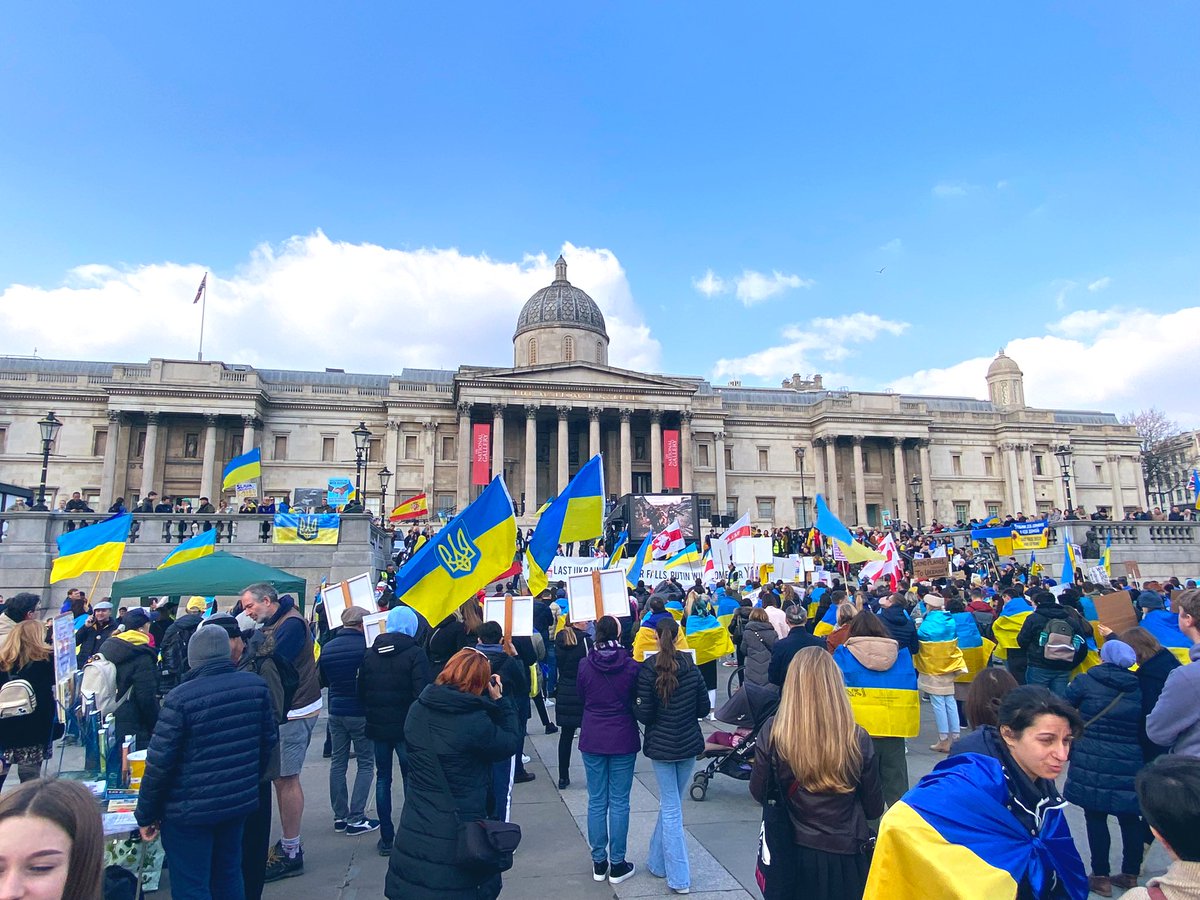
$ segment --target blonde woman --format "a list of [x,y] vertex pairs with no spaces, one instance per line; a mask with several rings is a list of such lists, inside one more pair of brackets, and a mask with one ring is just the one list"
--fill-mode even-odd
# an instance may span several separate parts
[[760,885],[767,900],[855,900],[862,897],[870,865],[871,833],[867,821],[882,816],[884,806],[877,762],[869,735],[855,723],[842,675],[831,655],[819,647],[809,647],[797,652],[786,674],[778,713],[765,723],[759,738],[750,781],[750,792],[760,803],[774,798],[786,808],[788,829],[782,834],[766,833],[769,852],[763,853]]
[[50,759],[56,715],[52,650],[45,640],[45,626],[39,621],[27,619],[15,626],[0,647],[0,684],[13,680],[25,680],[33,690],[36,706],[29,714],[0,719],[0,786],[2,786],[11,766],[17,764],[19,780],[23,783],[38,778],[43,762]]

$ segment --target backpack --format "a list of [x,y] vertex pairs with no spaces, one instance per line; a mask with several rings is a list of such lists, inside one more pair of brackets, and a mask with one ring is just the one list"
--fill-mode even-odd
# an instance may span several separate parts
[[26,679],[13,679],[5,682],[0,688],[0,719],[4,719],[25,716],[35,711],[37,707],[37,701],[32,685]]
[[1044,661],[1074,664],[1078,651],[1084,644],[1082,637],[1076,634],[1070,623],[1063,619],[1049,619],[1043,627],[1039,637],[1039,645]]
[[187,659],[187,644],[198,626],[198,623],[189,627],[173,627],[168,634],[164,636],[163,646],[160,653],[160,672],[169,683],[177,683],[190,668]]
[[109,715],[114,713],[128,698],[132,691],[132,687],[118,700],[117,695],[117,673],[116,666],[104,656],[97,654],[90,658],[84,667],[80,684],[80,694],[86,698],[90,698],[95,708],[100,714],[102,720]]

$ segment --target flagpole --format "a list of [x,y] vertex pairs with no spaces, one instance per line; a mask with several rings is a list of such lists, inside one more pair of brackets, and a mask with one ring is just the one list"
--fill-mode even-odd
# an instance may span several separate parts
[[203,278],[201,306],[202,304],[202,311],[200,327],[199,345],[197,358],[198,362],[203,362],[203,342],[207,295],[207,271]]

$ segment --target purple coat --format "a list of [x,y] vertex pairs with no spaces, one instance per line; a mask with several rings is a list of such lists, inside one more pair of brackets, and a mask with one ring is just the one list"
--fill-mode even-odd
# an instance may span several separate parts
[[579,742],[580,752],[605,755],[636,754],[640,748],[640,735],[633,711],[639,667],[624,647],[605,646],[591,650],[585,659],[580,662],[578,671],[577,692],[584,707]]

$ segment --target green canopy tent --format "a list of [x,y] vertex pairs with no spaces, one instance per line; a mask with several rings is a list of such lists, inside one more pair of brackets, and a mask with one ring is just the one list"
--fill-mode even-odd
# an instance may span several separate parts
[[289,593],[295,596],[299,607],[303,609],[306,587],[305,579],[275,568],[224,552],[216,552],[203,557],[115,582],[109,592],[114,603],[123,598],[201,595],[208,596],[238,596],[250,584],[265,582],[272,584],[280,594]]

